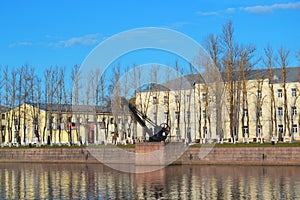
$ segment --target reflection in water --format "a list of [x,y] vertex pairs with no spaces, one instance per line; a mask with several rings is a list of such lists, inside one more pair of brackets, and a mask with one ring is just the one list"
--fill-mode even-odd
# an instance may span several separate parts
[[116,171],[100,164],[46,164],[2,163],[0,166],[0,199],[111,199],[295,199],[300,198],[300,167],[283,167],[239,166],[172,166],[153,172],[141,174],[130,174]]

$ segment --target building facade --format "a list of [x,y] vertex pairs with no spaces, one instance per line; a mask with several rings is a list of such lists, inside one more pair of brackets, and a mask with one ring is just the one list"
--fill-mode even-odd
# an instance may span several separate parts
[[[200,75],[189,75],[162,85],[157,85],[153,84],[143,90],[138,92],[136,96],[136,107],[142,111],[145,115],[157,124],[166,123],[170,126],[169,140],[173,141],[204,142],[210,140],[220,141],[243,142],[254,141],[261,142],[268,140],[281,141],[287,141],[300,140],[300,133],[299,129],[300,125],[300,66],[295,68],[254,70],[250,71],[229,83],[226,73],[222,74],[222,87],[218,84],[218,90],[215,83],[206,84]],[[190,87],[174,87],[179,89],[170,89],[172,85],[182,82],[182,79],[189,81]],[[142,129],[138,126],[138,137],[144,137]]]
[[133,123],[128,119],[125,124],[124,116],[121,118],[112,114],[109,110],[93,106],[79,106],[61,105],[57,104],[53,105],[39,104],[32,104],[26,103],[11,109],[2,109],[1,122],[1,145],[12,145],[16,146],[21,145],[37,144],[44,145],[57,145],[76,144],[80,145],[99,144],[115,144],[123,141],[132,142],[134,136],[131,130],[135,127],[127,123]]

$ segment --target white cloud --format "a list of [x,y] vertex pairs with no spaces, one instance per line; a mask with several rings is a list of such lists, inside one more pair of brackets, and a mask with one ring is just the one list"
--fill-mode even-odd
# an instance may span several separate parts
[[12,43],[8,45],[8,46],[12,48],[12,47],[23,46],[30,46],[33,44],[30,42],[23,41],[23,42]]
[[255,14],[266,14],[271,13],[277,10],[300,10],[300,2],[291,2],[289,3],[278,4],[266,5],[260,5],[244,7],[230,8],[228,8],[224,10],[213,11],[203,12],[198,12],[196,13],[202,16],[207,16],[224,14],[239,12],[237,11],[242,11]]
[[65,40],[57,41],[59,42],[50,43],[49,46],[60,47],[66,47],[83,46],[89,46],[98,44],[101,40],[100,38],[100,34],[90,34],[79,37],[73,37],[69,39]]
[[99,42],[103,40],[103,38],[101,38],[101,34],[97,34],[99,33],[95,34],[89,34],[79,37],[74,37],[64,40],[58,40],[57,37],[50,35],[45,35],[45,37],[47,40],[51,39],[52,41],[56,39],[56,41],[52,42],[33,42],[35,43],[29,42],[24,41],[22,42],[17,42],[9,44],[8,47],[12,48],[14,47],[23,46],[30,46],[34,45],[39,46],[58,47],[66,47],[85,46],[89,46],[98,44]]
[[296,10],[300,9],[300,2],[296,2],[292,3],[280,4],[266,5],[262,5],[247,7],[241,7],[240,10],[243,10],[247,12],[254,13],[262,14],[267,13],[271,13],[275,11],[276,10]]
[[166,27],[164,28],[177,29],[183,27],[183,26],[191,24],[190,22],[172,22],[174,23],[170,23],[163,27]]
[[218,11],[204,12],[200,12],[202,11],[196,13],[202,16],[209,16],[218,15],[223,11]]

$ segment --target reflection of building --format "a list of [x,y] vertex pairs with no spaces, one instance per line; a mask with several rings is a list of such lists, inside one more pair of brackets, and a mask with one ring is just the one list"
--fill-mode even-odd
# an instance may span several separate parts
[[[109,110],[93,106],[76,106],[53,104],[51,106],[46,104],[31,104],[27,103],[12,109],[2,109],[1,130],[3,136],[2,141],[5,144],[11,143],[16,144],[32,144],[40,142],[44,144],[48,143],[61,144],[71,143],[94,144],[101,144],[107,142],[111,143],[114,135],[116,132],[116,124],[119,120],[114,117]],[[120,132],[124,129],[128,129],[127,124],[121,129],[117,131]]]
[[[296,68],[287,68],[285,77],[281,69],[272,69],[272,76],[270,76],[269,70],[255,70],[247,72],[244,77],[237,72],[231,78],[237,78],[231,82],[227,81],[222,82],[222,87],[216,88],[216,83],[206,85],[201,75],[190,75],[170,81],[161,85],[149,84],[149,86],[138,92],[136,96],[136,106],[140,110],[153,121],[158,124],[167,123],[171,126],[170,140],[186,140],[191,141],[198,140],[203,141],[208,138],[219,139],[219,135],[222,134],[224,139],[231,139],[235,138],[240,141],[254,140],[258,141],[276,139],[281,140],[288,140],[292,138],[296,140],[300,140],[300,133],[299,129],[300,125],[300,87],[300,67]],[[221,92],[221,103],[217,104],[216,98]],[[138,126],[138,133],[141,138],[143,130]],[[228,80],[228,74],[223,73],[223,80]],[[188,82],[188,86],[183,83]]]

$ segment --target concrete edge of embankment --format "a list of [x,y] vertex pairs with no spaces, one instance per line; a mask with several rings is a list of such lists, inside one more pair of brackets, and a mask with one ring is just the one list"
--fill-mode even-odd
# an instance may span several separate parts
[[[211,151],[206,157],[202,158],[198,155],[202,148],[190,148],[186,151],[176,160],[171,164],[176,165],[257,165],[296,166],[300,166],[300,147],[240,147],[228,148],[226,147],[222,148],[218,147],[211,150]],[[16,148],[0,148],[0,162],[3,163],[81,163],[79,164],[85,163],[98,164],[104,161],[93,155],[88,148],[32,148],[28,149]],[[99,158],[106,158],[104,163],[115,164],[137,164],[134,157],[127,158],[115,153],[116,148],[108,148]],[[136,153],[136,149],[129,149],[133,154]],[[163,165],[160,159],[160,163],[157,163],[159,165]],[[94,148],[95,152],[98,148]],[[156,163],[151,164],[156,165]]]

